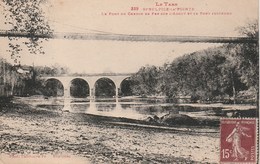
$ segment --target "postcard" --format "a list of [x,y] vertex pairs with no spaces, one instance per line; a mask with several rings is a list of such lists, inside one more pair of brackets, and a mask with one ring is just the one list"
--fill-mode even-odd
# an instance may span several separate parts
[[259,0],[123,0],[78,0],[74,1],[66,0],[1,0],[0,5],[0,120],[0,163],[6,164],[65,163],[85,164],[90,163],[257,163],[259,159],[259,19]]

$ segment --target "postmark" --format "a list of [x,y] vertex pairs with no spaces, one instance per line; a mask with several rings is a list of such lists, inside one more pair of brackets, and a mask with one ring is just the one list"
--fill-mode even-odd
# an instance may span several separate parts
[[221,119],[220,126],[221,139],[220,142],[220,162],[223,163],[255,163],[257,159],[257,151],[256,153],[257,147],[257,128],[256,130],[257,124],[257,120],[255,119],[243,118],[238,119],[226,118],[225,119]]

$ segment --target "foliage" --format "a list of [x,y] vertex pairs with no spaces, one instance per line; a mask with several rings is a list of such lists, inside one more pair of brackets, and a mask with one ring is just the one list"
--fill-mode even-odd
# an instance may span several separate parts
[[[221,69],[220,65],[222,65],[225,61],[225,57],[221,53],[221,49],[214,48],[216,49],[210,49],[186,55],[173,61],[170,65],[166,65],[165,71],[166,73],[164,77],[166,86],[165,85],[166,91],[166,95],[171,96],[184,96],[189,95],[194,97],[198,97],[204,99],[212,98],[218,95],[223,95],[222,81],[220,79],[221,73]],[[167,86],[169,83],[174,85]]]
[[[169,97],[174,97],[189,96],[194,100],[212,101],[218,99],[229,99],[236,103],[237,96],[245,95],[256,100],[256,93],[258,93],[259,77],[259,70],[258,43],[248,43],[232,44],[230,43],[219,47],[211,48],[182,56],[174,60],[170,63],[165,63],[163,67],[158,67],[152,66],[142,67],[131,79],[135,82],[132,86],[133,93],[137,95],[157,95],[155,94],[165,95]],[[258,25],[256,21],[244,27],[239,28],[240,34],[246,34],[247,37],[254,39],[258,39]]]
[[158,94],[157,86],[159,81],[158,80],[159,74],[159,70],[157,67],[153,66],[147,66],[139,69],[139,70],[132,78],[133,83],[132,90],[133,94],[138,95],[155,95],[157,92]]
[[44,0],[3,0],[4,4],[5,24],[9,25],[11,29],[8,31],[19,33],[28,33],[29,37],[28,40],[21,40],[21,38],[15,37],[9,37],[9,45],[11,56],[14,60],[15,63],[19,63],[19,58],[22,56],[20,55],[23,50],[24,44],[30,53],[35,54],[45,54],[42,45],[43,39],[39,39],[38,35],[51,35],[52,31],[48,23],[41,5],[47,2]]
[[[47,95],[57,95],[57,91],[57,89],[49,87],[49,88],[51,88],[46,90],[45,82],[38,77],[43,76],[58,76],[63,75],[68,73],[68,68],[57,65],[57,64],[51,67],[34,66],[36,67],[22,65],[16,66],[12,66],[12,65],[1,58],[0,59],[0,72],[2,76],[1,75],[0,82],[0,86],[3,85],[5,86],[5,92],[6,92],[10,93],[8,95],[26,96],[42,94]],[[54,81],[53,83],[47,84],[53,86],[58,86],[59,89],[60,87],[58,83],[57,85]],[[23,71],[19,73],[18,69],[22,69]],[[4,92],[3,94],[1,91],[0,96],[4,96]],[[61,94],[62,93],[58,93],[60,96]],[[52,92],[54,91],[55,93]]]
[[[251,86],[255,88],[257,90],[259,90],[259,42],[255,43],[247,43],[234,45],[230,45],[236,52],[235,54],[238,59],[239,57],[239,68],[241,71],[241,78],[246,85],[247,83],[247,86]],[[252,22],[243,27],[238,28],[239,32],[243,35],[254,39],[258,39],[259,35],[258,27],[258,23],[256,20]]]
[[61,66],[57,64],[51,66],[50,67],[46,66],[42,67],[44,66],[36,66],[35,65],[34,70],[37,76],[64,76],[64,75],[69,73],[70,71],[68,67]]

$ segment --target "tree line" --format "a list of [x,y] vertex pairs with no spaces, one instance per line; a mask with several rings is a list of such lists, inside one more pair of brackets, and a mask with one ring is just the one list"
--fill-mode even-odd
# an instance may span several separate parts
[[[1,75],[0,80],[0,97],[11,96],[21,96],[42,95],[46,95],[50,94],[45,92],[52,92],[47,90],[46,90],[44,82],[40,77],[43,76],[61,76],[67,74],[68,74],[69,70],[68,68],[60,66],[61,65],[56,64],[52,66],[36,66],[16,65],[14,66],[7,62],[2,58],[0,58],[0,71]],[[57,84],[58,83],[53,83],[53,87],[55,88]]]
[[[231,43],[220,46],[184,55],[160,67],[152,66],[145,66],[139,69],[137,73],[131,77],[131,86],[129,91],[136,95],[156,96],[161,95],[173,98],[177,98],[183,96],[190,96],[193,101],[201,100],[204,101],[232,101],[233,103],[237,103],[241,100],[246,100],[255,102],[258,100],[259,84],[259,66],[258,43],[241,43],[239,44]],[[239,28],[239,32],[244,35],[253,39],[258,38],[258,26],[257,22],[253,22],[244,27]]]

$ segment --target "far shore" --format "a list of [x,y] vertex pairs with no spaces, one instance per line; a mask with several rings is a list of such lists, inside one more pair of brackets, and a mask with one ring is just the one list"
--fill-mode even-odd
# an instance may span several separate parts
[[186,103],[188,104],[184,103],[186,104],[176,104],[179,106],[185,106],[200,107],[216,107],[223,108],[223,110],[243,110],[256,109],[257,107],[256,105],[240,104],[231,104],[215,103],[210,104],[196,103]]

